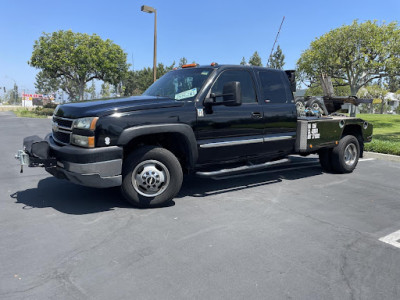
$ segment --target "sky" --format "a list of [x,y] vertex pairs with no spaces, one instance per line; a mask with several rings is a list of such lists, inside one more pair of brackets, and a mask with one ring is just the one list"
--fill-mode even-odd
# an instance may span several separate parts
[[118,0],[112,1],[98,0],[94,1],[88,0],[49,1],[41,0],[0,0],[0,87],[12,88],[15,81],[20,89],[33,94],[35,78],[38,70],[27,64],[31,56],[34,42],[45,32],[49,33],[60,30],[70,30],[90,34],[95,33],[104,39],[110,39],[120,46],[128,55],[128,61],[135,70],[153,66],[153,55],[154,14],[143,13],[140,9],[143,4],[153,7],[157,10],[157,61],[169,65],[174,62],[178,63],[181,57],[186,57],[189,62],[195,61],[200,64],[209,64],[214,61],[223,64],[239,64],[243,56],[247,61],[255,51],[259,53],[265,66],[283,17],[285,18],[278,40],[280,46],[285,56],[285,69],[294,69],[302,52],[307,49],[313,40],[335,28],[350,24],[357,18],[360,22],[371,20],[390,22],[397,21],[400,14],[400,0],[363,1],[355,0],[316,1],[306,0],[299,1],[289,0],[282,1],[254,0],[203,0],[199,1],[163,0]]

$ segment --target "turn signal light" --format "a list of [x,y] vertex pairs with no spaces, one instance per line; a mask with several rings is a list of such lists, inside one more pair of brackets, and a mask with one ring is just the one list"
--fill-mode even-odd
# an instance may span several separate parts
[[90,148],[94,148],[95,146],[95,138],[94,136],[90,136],[89,138],[88,136],[88,147]]

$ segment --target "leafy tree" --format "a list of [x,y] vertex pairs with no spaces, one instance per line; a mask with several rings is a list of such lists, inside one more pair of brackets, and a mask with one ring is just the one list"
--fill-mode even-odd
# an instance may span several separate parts
[[285,55],[283,54],[281,49],[279,45],[278,45],[276,50],[271,56],[268,61],[267,67],[278,69],[283,69],[284,64],[285,66],[284,58],[285,60]]
[[[342,80],[334,79],[332,83],[333,83],[334,95],[337,96],[347,96],[351,95],[350,87],[348,85],[344,85]],[[305,94],[305,96],[320,96],[324,95],[323,89],[322,88],[320,82],[315,82],[308,88]]]
[[[153,82],[153,73],[152,68],[143,68],[142,70],[134,71],[129,71],[126,77],[123,82],[124,90],[124,94],[125,96],[142,94]],[[169,66],[165,66],[163,63],[159,63],[157,67],[157,78],[159,78],[168,72],[172,70],[175,66],[175,62]]]
[[380,86],[376,84],[368,86],[367,86],[360,89],[357,95],[358,97],[363,98],[373,98],[375,103],[376,102],[380,102],[380,104],[377,104],[369,105],[369,112],[372,113],[373,105],[376,109],[380,109],[379,110],[382,115],[384,111],[384,109],[387,105],[387,101],[385,98],[386,94],[387,96],[388,91],[384,89]]
[[179,63],[179,67],[183,67],[182,66],[187,64],[187,59],[185,57],[181,57],[183,58],[180,58]]
[[124,91],[124,96],[136,95],[140,94],[137,89],[136,74],[136,72],[134,71],[128,71],[123,81]]
[[109,98],[111,95],[110,84],[107,82],[105,82],[101,85],[101,89],[100,94],[101,98]]
[[387,87],[387,88],[390,92],[395,93],[400,89],[400,76],[389,73],[387,79],[386,77],[384,82]]
[[15,93],[14,89],[7,89],[2,98],[2,102],[12,105],[11,104],[16,104]]
[[351,25],[339,27],[327,33],[313,41],[308,49],[303,52],[297,63],[298,74],[303,82],[311,84],[319,80],[321,74],[329,75],[333,79],[339,79],[343,80],[343,84],[350,86],[351,94],[356,95],[357,91],[362,87],[377,79],[387,76],[391,72],[395,72],[398,68],[400,64],[400,31],[396,22],[379,25],[374,21],[368,21],[364,23],[359,23],[355,20]]
[[91,35],[60,30],[52,33],[45,33],[34,43],[32,57],[28,63],[32,66],[43,70],[49,78],[60,79],[61,83],[60,87],[69,94],[70,99],[75,100],[77,95],[81,101],[83,99],[86,84],[94,79],[98,79],[111,84],[116,84],[122,80],[126,73],[128,68],[127,60],[127,54],[117,45],[110,40],[103,40],[95,34]]
[[243,58],[242,56],[242,61],[241,59],[240,65],[246,65],[247,63],[244,56]]
[[255,51],[253,55],[250,58],[248,63],[251,65],[256,66],[262,66],[262,64],[261,57],[259,55],[257,51]]
[[37,93],[45,94],[49,94],[56,93],[60,88],[60,80],[56,78],[52,78],[43,71],[39,71],[35,77],[36,80],[34,84]]
[[93,80],[90,87],[85,89],[85,93],[87,94],[86,99],[96,99],[96,87],[94,82]]
[[15,105],[17,103],[21,103],[21,101],[19,100],[21,100],[18,95],[19,95],[18,87],[16,83],[14,81],[13,93],[13,97]]

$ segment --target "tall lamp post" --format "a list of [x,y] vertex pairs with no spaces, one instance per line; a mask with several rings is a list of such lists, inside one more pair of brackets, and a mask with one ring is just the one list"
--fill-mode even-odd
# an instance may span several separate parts
[[156,64],[157,46],[157,12],[155,8],[149,6],[143,5],[141,7],[141,11],[149,13],[154,13],[155,18],[154,19],[154,47],[153,66],[153,80],[155,83],[156,79],[156,71],[157,67]]

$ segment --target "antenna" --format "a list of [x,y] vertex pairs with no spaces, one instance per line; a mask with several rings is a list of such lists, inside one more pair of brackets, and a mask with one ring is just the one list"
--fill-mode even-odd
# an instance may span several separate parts
[[268,59],[267,66],[271,65],[270,64],[270,62],[275,46],[283,24],[285,19],[285,17],[284,15],[278,31],[273,45],[270,55]]

